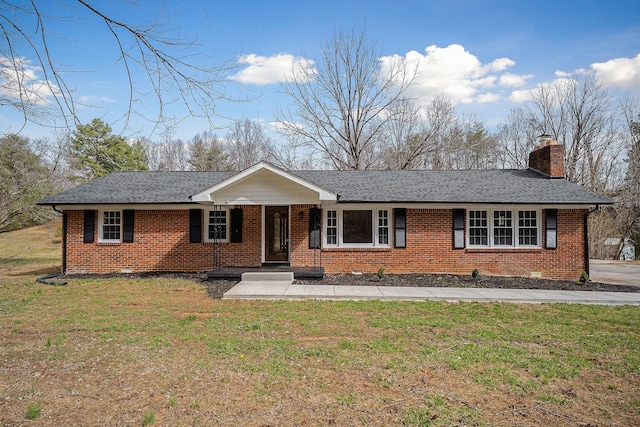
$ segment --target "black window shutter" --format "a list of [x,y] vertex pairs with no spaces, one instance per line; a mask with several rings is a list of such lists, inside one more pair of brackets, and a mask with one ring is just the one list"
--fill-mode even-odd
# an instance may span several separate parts
[[84,234],[83,243],[94,243],[95,228],[96,210],[84,210]]
[[545,241],[547,249],[557,249],[557,209],[545,209],[546,237]]
[[235,243],[242,243],[242,209],[238,208],[230,210],[231,217],[230,220],[231,231],[230,238],[230,242]]
[[397,248],[406,248],[406,209],[402,208],[394,209],[395,222],[394,220],[395,227],[395,231],[394,246]]
[[460,249],[465,247],[464,235],[465,223],[464,216],[466,211],[462,209],[453,209],[453,249]]
[[309,249],[321,249],[321,208],[314,207],[309,209]]
[[189,243],[201,243],[202,239],[202,209],[190,209],[189,216]]
[[134,241],[134,210],[123,210],[123,242],[130,243]]

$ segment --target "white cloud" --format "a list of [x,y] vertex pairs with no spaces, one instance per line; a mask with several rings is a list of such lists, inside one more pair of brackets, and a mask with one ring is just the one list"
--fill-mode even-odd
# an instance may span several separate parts
[[402,60],[409,69],[417,69],[419,73],[416,86],[412,88],[410,95],[418,98],[418,102],[427,102],[435,96],[442,95],[450,99],[454,104],[461,103],[481,103],[494,102],[500,99],[500,89],[522,86],[532,75],[499,74],[505,70],[515,65],[514,61],[508,58],[498,58],[487,64],[483,64],[477,57],[458,44],[453,44],[446,47],[440,47],[433,45],[427,47],[424,54],[414,51],[407,52],[404,56],[395,55],[381,58],[382,67],[388,69],[394,61]]
[[0,57],[0,93],[4,96],[16,100],[21,99],[28,103],[36,105],[48,105],[52,97],[59,92],[58,87],[44,80],[38,78],[38,74],[41,70],[39,67],[32,65],[28,59],[22,57],[13,59],[5,57]]
[[515,65],[515,61],[512,60],[508,58],[500,58],[493,61],[493,62],[489,64],[489,69],[494,72],[497,72],[502,71]]
[[518,90],[512,91],[509,97],[509,100],[513,102],[518,104],[522,103],[527,102],[533,99],[533,89],[524,89],[522,90]]
[[486,93],[480,95],[476,98],[476,102],[479,103],[490,103],[498,101],[500,99],[500,95],[495,93]]
[[78,97],[78,99],[82,104],[89,105],[87,104],[95,105],[96,103],[100,104],[109,103],[114,103],[118,102],[114,99],[108,96],[101,96],[86,95]]
[[515,103],[521,103],[533,100],[533,93],[539,89],[542,88],[552,89],[560,87],[568,82],[568,81],[573,80],[570,73],[556,72],[555,75],[560,76],[551,82],[540,83],[534,88],[525,89],[519,90],[513,90],[508,99]]
[[603,63],[597,63],[591,64],[591,68],[595,71],[598,78],[606,84],[618,87],[625,89],[640,90],[640,53],[635,58],[615,58]]
[[534,76],[530,74],[526,75],[517,75],[515,74],[507,73],[500,76],[499,81],[500,86],[512,88],[524,86],[529,79]]
[[571,77],[572,74],[564,71],[558,70],[554,72],[555,75],[560,78],[567,78]]
[[244,84],[267,85],[286,81],[296,69],[300,69],[308,71],[313,69],[314,62],[302,57],[298,57],[288,54],[279,54],[267,57],[254,54],[249,54],[240,58],[239,62],[248,66],[230,77],[230,79]]

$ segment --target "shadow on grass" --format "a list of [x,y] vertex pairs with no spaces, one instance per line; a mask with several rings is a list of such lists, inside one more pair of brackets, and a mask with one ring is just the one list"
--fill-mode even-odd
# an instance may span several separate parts
[[14,272],[10,272],[5,275],[13,277],[24,276],[40,276],[44,275],[57,274],[61,272],[61,268],[58,264],[58,266],[42,266],[38,268],[31,270],[22,270]]

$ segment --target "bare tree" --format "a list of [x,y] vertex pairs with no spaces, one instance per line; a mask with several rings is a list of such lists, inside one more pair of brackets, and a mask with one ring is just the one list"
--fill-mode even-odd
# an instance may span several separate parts
[[587,74],[578,79],[564,79],[549,85],[541,86],[533,92],[533,99],[529,107],[513,109],[497,135],[504,154],[503,163],[513,167],[526,167],[529,152],[533,149],[536,141],[536,135],[549,134],[565,147],[565,172],[567,179],[595,191],[602,192],[617,187],[621,167],[620,154],[624,151],[621,143],[624,139],[624,131],[620,118],[620,111],[606,87],[592,74]]
[[621,150],[620,142],[622,138],[616,109],[609,91],[593,74],[586,74],[581,80],[567,79],[550,86],[543,86],[534,93],[532,112],[537,119],[540,133],[549,133],[565,146],[565,172],[568,179],[595,191],[602,191],[611,187],[611,178],[619,164],[618,154]]
[[145,150],[148,160],[149,169],[157,171],[175,171],[186,170],[189,165],[189,153],[187,144],[182,140],[178,138],[174,138],[174,132],[168,129],[163,132],[159,141],[152,141],[144,137],[140,141]]
[[625,240],[629,238],[634,239],[636,244],[640,244],[640,109],[636,101],[628,99],[622,105],[628,129],[627,137],[627,154],[626,158],[627,168],[625,177],[618,193],[617,202],[615,206],[616,212],[616,223],[618,224],[620,240],[621,243],[615,258],[619,258]]
[[317,169],[322,160],[314,158],[314,152],[305,144],[299,141],[297,135],[289,135],[285,142],[275,141],[272,139],[267,139],[264,148],[265,160],[286,170],[304,170]]
[[502,167],[521,169],[526,169],[528,166],[528,159],[536,144],[541,131],[537,121],[529,109],[522,107],[517,107],[511,110],[505,121],[498,129],[496,136],[501,149],[500,162]]
[[496,167],[499,162],[499,148],[496,138],[474,114],[457,115],[451,101],[443,96],[435,97],[425,108],[419,108],[407,100],[403,100],[394,106],[394,115],[385,128],[385,145],[382,166],[393,169],[484,169]]
[[[199,66],[192,50],[196,40],[185,40],[178,29],[169,27],[170,19],[163,23],[159,18],[147,25],[136,23],[134,19],[123,21],[107,14],[97,3],[84,0],[64,0],[58,5],[59,15],[44,12],[43,1],[33,0],[28,2],[0,2],[0,107],[20,112],[24,124],[29,122],[50,125],[52,120],[62,118],[67,128],[79,123],[76,113],[79,101],[74,96],[74,88],[66,81],[65,72],[79,70],[64,66],[53,56],[58,47],[70,41],[60,34],[71,33],[64,28],[72,27],[76,30],[87,28],[86,38],[96,31],[103,31],[111,35],[117,54],[111,61],[119,64],[128,77],[129,87],[128,107],[123,115],[125,129],[132,113],[158,123],[176,120],[165,109],[169,104],[181,102],[190,115],[212,118],[216,102],[225,97],[224,91],[225,73],[232,67],[231,63],[214,66]],[[152,92],[158,105],[153,110],[149,105],[139,106],[143,93]],[[122,8],[131,8],[130,17],[140,17],[135,11],[136,3],[123,0]],[[136,90],[145,80],[151,89]],[[35,76],[36,72],[42,73],[42,79]]]
[[268,139],[260,123],[249,119],[236,121],[226,136],[226,149],[229,155],[229,160],[235,170],[243,170],[264,159],[265,155],[265,148],[268,143]]
[[414,81],[416,73],[408,71],[404,63],[399,59],[389,61],[384,67],[380,60],[381,54],[377,46],[366,38],[364,31],[359,33],[340,31],[328,40],[323,47],[320,60],[316,63],[310,60],[305,66],[294,69],[290,80],[283,85],[283,91],[291,97],[293,104],[292,110],[278,112],[278,120],[284,132],[296,136],[321,154],[335,169],[367,169],[377,164],[382,151],[378,145],[382,141],[383,129],[396,114],[391,108],[404,94]]
[[395,169],[415,169],[420,160],[431,148],[431,143],[430,138],[422,135],[424,127],[420,109],[409,100],[403,98],[391,107],[392,113],[384,129],[384,138],[386,142],[381,159],[381,166],[384,168]]

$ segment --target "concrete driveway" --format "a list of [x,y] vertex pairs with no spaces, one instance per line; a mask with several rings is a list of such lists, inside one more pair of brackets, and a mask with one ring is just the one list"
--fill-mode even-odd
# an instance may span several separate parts
[[640,287],[640,263],[636,262],[626,261],[600,260],[590,260],[590,279],[596,282],[627,285],[631,285]]

